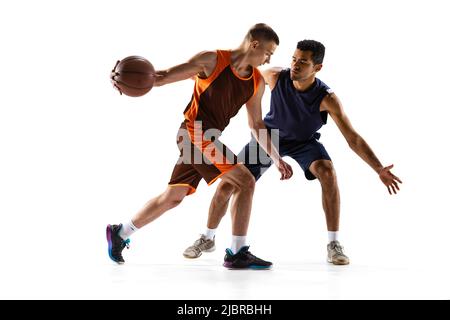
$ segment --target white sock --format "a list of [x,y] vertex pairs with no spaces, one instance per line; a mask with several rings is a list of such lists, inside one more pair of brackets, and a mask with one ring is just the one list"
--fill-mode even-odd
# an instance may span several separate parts
[[129,238],[132,234],[139,230],[140,229],[136,227],[131,220],[129,222],[122,225],[122,227],[119,232],[119,236],[123,239],[125,240]]
[[329,242],[334,241],[338,241],[339,231],[328,231],[328,238]]
[[232,238],[232,242],[231,249],[234,255],[235,254],[242,248],[242,247],[246,245],[246,236],[234,236],[233,234]]
[[215,236],[216,230],[218,229],[212,229],[206,228],[206,230],[204,234],[204,235],[206,239],[213,240]]

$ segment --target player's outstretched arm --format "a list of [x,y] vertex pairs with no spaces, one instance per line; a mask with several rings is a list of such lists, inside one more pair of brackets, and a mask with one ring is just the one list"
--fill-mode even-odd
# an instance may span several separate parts
[[165,70],[160,70],[156,71],[155,86],[160,86],[194,77],[194,76],[199,75],[205,77],[209,76],[214,69],[216,64],[217,58],[217,53],[214,51],[204,51],[199,53],[186,62],[175,66]]
[[393,165],[383,166],[369,145],[356,131],[353,127],[348,117],[344,111],[341,103],[336,95],[333,93],[324,98],[322,102],[321,109],[327,111],[331,116],[352,150],[366,162],[378,174],[381,181],[387,188],[390,194],[394,193],[395,195],[399,189],[399,183],[403,182],[389,170],[392,169]]

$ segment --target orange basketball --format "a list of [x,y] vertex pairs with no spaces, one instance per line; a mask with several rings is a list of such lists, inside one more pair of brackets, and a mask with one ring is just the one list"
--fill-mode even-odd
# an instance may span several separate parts
[[122,94],[122,93],[128,96],[135,97],[143,96],[152,89],[155,81],[155,70],[152,64],[145,58],[138,56],[130,56],[116,62],[116,65],[112,71],[110,78],[115,88]]

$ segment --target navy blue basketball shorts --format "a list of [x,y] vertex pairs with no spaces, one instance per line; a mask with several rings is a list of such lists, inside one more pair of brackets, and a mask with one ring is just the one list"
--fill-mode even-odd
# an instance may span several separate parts
[[[310,165],[317,160],[331,160],[331,159],[322,143],[319,142],[317,138],[321,135],[316,133],[315,137],[305,142],[302,142],[290,140],[279,139],[278,151],[281,157],[288,156],[297,161],[297,162],[303,170],[307,180],[314,180],[316,178],[309,169]],[[252,136],[251,140],[241,151],[238,156],[238,161],[245,164],[257,181],[261,176],[272,164],[272,160],[264,150],[258,143],[254,137]]]

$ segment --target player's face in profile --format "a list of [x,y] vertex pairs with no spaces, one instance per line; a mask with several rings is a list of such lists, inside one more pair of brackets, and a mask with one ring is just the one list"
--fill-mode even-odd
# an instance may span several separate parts
[[267,63],[270,63],[271,56],[273,55],[277,47],[276,43],[273,41],[253,41],[251,47],[253,52],[252,53],[253,57],[254,57],[252,65],[254,67],[258,67]]
[[313,51],[303,51],[299,49],[296,49],[292,57],[291,64],[291,69],[290,76],[293,81],[298,81],[306,79],[314,75],[318,71],[319,71],[322,65],[321,64],[315,65],[312,59]]

